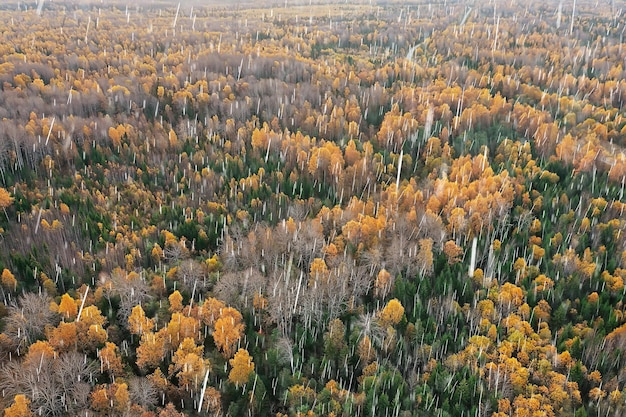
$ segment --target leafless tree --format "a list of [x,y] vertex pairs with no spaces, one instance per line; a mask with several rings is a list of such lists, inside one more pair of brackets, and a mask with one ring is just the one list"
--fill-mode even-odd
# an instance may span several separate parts
[[324,240],[323,230],[318,223],[316,223],[310,220],[302,223],[302,226],[294,242],[294,259],[299,266],[309,265],[314,258],[321,257]]
[[380,269],[384,260],[383,253],[379,247],[375,247],[363,252],[361,256],[361,266],[363,266],[367,272],[368,276],[374,276],[374,273]]
[[[146,281],[143,273],[139,274],[134,273],[130,274],[118,268],[109,275],[104,273],[101,279],[101,283],[104,284],[104,296],[110,300],[114,297],[119,297],[120,302],[118,312],[118,318],[122,324],[126,325],[128,318],[130,315],[133,307],[144,303],[151,298],[150,289],[149,285]],[[105,283],[110,280],[110,285]]]
[[207,279],[206,270],[197,260],[187,259],[178,264],[176,276],[181,287],[189,292],[190,294],[197,295],[205,292],[209,283]]
[[230,304],[239,309],[245,307],[250,307],[255,294],[264,293],[267,289],[267,279],[257,270],[253,268],[249,268],[241,272],[229,272],[222,275],[215,286],[214,291],[217,298]]
[[224,271],[239,271],[251,267],[258,267],[260,263],[261,249],[257,247],[256,233],[252,232],[248,234],[239,228],[230,228],[225,238],[223,243],[220,248],[220,254],[224,267]]
[[312,322],[317,326],[324,326],[325,321],[339,317],[346,309],[350,300],[356,300],[369,290],[369,275],[364,268],[355,268],[345,262],[329,271],[328,277],[309,277],[307,285],[303,295],[303,300],[299,311],[303,317],[305,322],[310,324]]
[[269,318],[270,322],[275,323],[283,336],[287,336],[291,328],[291,324],[294,317],[299,309],[299,304],[302,300],[303,294],[306,290],[306,283],[304,279],[304,273],[292,265],[283,271],[274,271],[268,281],[267,290]]
[[97,376],[97,367],[94,362],[89,360],[82,354],[75,352],[68,352],[52,359],[45,359],[39,362],[25,363],[16,360],[6,363],[0,370],[0,388],[6,396],[11,397],[17,394],[24,394],[30,399],[32,408],[36,415],[45,416],[78,415],[89,406],[89,394]]
[[25,293],[16,300],[18,301],[8,308],[8,314],[5,320],[5,328],[4,332],[14,344],[17,351],[24,350],[33,343],[44,335],[44,330],[47,325],[55,325],[59,320],[59,316],[50,309],[50,297],[44,293]]
[[157,390],[152,382],[145,377],[137,377],[129,380],[129,392],[131,403],[139,405],[147,409],[153,408],[157,403],[158,399]]
[[428,238],[432,239],[434,243],[434,247],[441,247],[441,246],[445,240],[446,234],[445,228],[440,217],[430,212],[425,212],[420,216],[418,213],[419,225],[419,238]]
[[384,266],[391,274],[395,276],[401,273],[410,273],[415,261],[415,257],[417,252],[417,243],[406,240],[402,236],[394,235],[386,249]]
[[172,243],[166,243],[164,250],[164,256],[166,261],[170,264],[177,264],[180,260],[185,259],[189,256],[189,252],[185,246],[184,247],[184,242],[174,242]]
[[377,347],[381,347],[385,336],[385,329],[381,327],[379,322],[374,313],[365,313],[359,316],[355,324],[355,328],[359,330],[360,337],[368,336],[373,345]]

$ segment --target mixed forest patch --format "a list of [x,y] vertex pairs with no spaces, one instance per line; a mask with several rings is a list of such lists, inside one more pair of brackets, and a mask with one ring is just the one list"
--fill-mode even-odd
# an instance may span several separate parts
[[414,416],[605,416],[626,414],[626,225],[624,191],[626,180],[626,49],[622,1],[600,6],[589,2],[482,3],[398,1],[345,4],[185,4],[148,0],[138,3],[90,1],[18,1],[0,7],[0,407],[6,416]]

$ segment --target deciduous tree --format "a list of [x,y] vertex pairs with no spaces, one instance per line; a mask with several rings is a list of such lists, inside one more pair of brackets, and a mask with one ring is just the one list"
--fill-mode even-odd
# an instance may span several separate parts
[[229,360],[229,362],[232,368],[228,377],[230,382],[231,382],[238,386],[246,384],[248,381],[250,376],[254,371],[255,367],[251,357],[246,349],[240,348],[235,354],[233,358]]

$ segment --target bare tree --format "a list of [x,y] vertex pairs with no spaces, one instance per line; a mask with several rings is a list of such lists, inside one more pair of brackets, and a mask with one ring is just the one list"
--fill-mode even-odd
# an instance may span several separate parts
[[360,337],[367,336],[371,341],[374,346],[379,347],[383,346],[383,341],[386,333],[384,328],[380,324],[374,313],[364,313],[358,317],[355,326],[359,331]]
[[252,267],[258,267],[260,263],[261,249],[257,247],[257,234],[252,232],[247,235],[239,228],[230,228],[225,238],[223,243],[220,248],[220,254],[224,267],[224,271],[237,271]]
[[18,298],[17,302],[12,305],[8,308],[8,314],[5,320],[5,328],[4,332],[14,344],[17,351],[24,350],[33,343],[44,335],[45,326],[58,324],[59,316],[50,309],[50,303],[51,299],[46,293],[26,293]]
[[304,273],[293,266],[291,260],[288,267],[283,271],[276,271],[270,276],[267,288],[269,318],[270,322],[275,323],[283,336],[288,335],[290,330],[293,319],[299,309],[299,305],[302,301],[303,294],[306,290],[304,279]]
[[157,389],[151,381],[145,377],[137,377],[129,380],[129,391],[131,403],[139,405],[146,409],[150,409],[154,408],[158,400]]
[[222,275],[215,286],[214,291],[217,298],[234,306],[239,309],[250,306],[255,294],[263,293],[267,286],[267,279],[257,270],[253,268],[249,268],[241,272],[228,272]]
[[178,264],[176,276],[181,287],[186,290],[192,295],[194,296],[205,292],[209,284],[207,277],[206,270],[200,262],[191,259],[187,259]]
[[12,397],[18,394],[24,394],[30,399],[32,408],[36,415],[43,416],[77,415],[89,407],[89,395],[97,376],[97,366],[84,355],[76,352],[70,352],[50,359],[25,363],[14,360],[5,364],[0,370],[0,388],[5,395]]
[[319,223],[311,220],[303,222],[294,243],[294,249],[295,255],[294,259],[301,267],[304,265],[309,265],[314,258],[321,257],[324,239],[323,229]]
[[184,241],[179,242],[168,242],[165,246],[164,251],[164,255],[165,259],[168,264],[175,264],[181,260],[186,259],[189,255],[189,251],[186,247]]
[[138,274],[134,272],[128,273],[117,267],[110,275],[104,273],[101,278],[101,283],[105,289],[104,294],[109,301],[114,297],[119,297],[118,318],[123,325],[126,325],[133,307],[144,303],[151,298],[149,283],[146,282],[144,274]]
[[350,299],[356,300],[370,289],[369,276],[365,268],[355,268],[350,266],[349,260],[330,270],[327,276],[310,276],[308,282],[299,311],[302,315],[306,323],[314,322],[316,326],[322,326],[326,322],[338,317],[344,312]]

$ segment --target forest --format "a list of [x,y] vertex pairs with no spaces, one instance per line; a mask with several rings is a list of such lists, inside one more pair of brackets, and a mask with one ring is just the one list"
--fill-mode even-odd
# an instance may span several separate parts
[[135,416],[147,417],[226,416],[323,417],[373,416],[496,417],[623,416],[626,412],[626,70],[626,4],[623,0],[498,2],[403,0],[239,2],[151,0],[8,0],[0,9],[0,417]]

